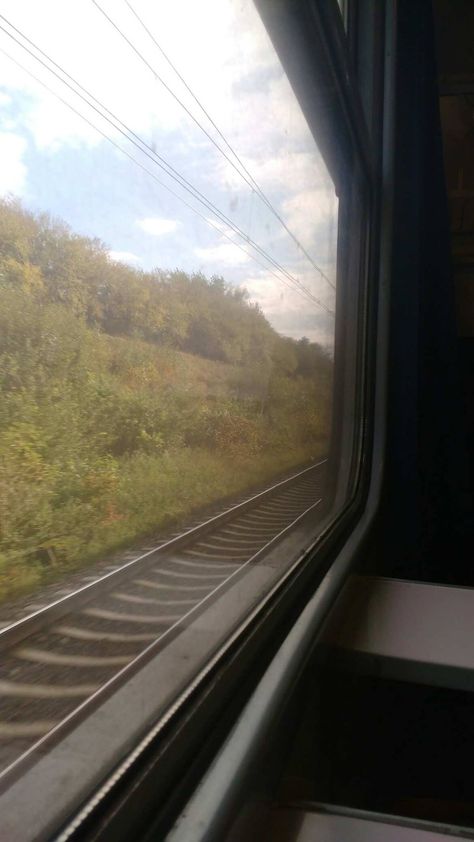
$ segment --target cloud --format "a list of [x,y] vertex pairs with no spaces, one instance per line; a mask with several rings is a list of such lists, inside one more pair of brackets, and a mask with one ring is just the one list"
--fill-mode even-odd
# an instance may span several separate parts
[[[2,11],[11,22],[79,83],[134,130],[144,134],[149,139],[155,123],[163,130],[175,130],[183,124],[185,115],[181,108],[157,82],[153,75],[93,5],[76,0],[65,3],[61,0],[44,0],[40,3],[33,3],[29,0],[5,0]],[[105,142],[102,136],[55,97],[54,92],[85,116],[94,125],[123,144],[120,134],[70,89],[61,84],[55,76],[38,63],[17,44],[2,33],[1,41],[11,59],[4,55],[0,56],[0,81],[7,96],[20,93],[25,107],[29,130],[37,147],[57,149],[63,145],[96,145]],[[103,5],[122,30],[127,33],[152,64],[156,62],[157,51],[146,44],[126,10],[107,7],[107,0]]]
[[17,134],[12,133],[0,132],[0,158],[1,162],[0,173],[0,194],[13,193],[20,195],[24,192],[27,175],[27,168],[23,161],[23,157],[26,150],[26,140]]
[[336,254],[338,210],[338,201],[334,191],[328,187],[324,189],[304,189],[282,202],[282,212],[287,226],[312,256],[316,263],[324,270],[331,266],[334,270]]
[[[331,347],[334,337],[334,318],[314,302],[310,301],[295,288],[285,284],[272,275],[264,272],[260,272],[248,277],[240,286],[248,291],[251,301],[258,303],[271,324],[279,333],[297,339],[305,336],[320,343],[326,347]],[[325,289],[321,286],[317,287],[308,272],[306,277],[302,272],[298,277],[307,289],[316,294],[329,307],[334,308],[334,300],[332,291]]]
[[269,155],[260,161],[248,159],[247,164],[249,170],[255,177],[260,187],[264,189],[271,188],[278,188],[287,191],[290,186],[292,191],[305,189],[322,181],[320,161],[316,151],[294,151],[284,150],[278,155]]
[[233,265],[246,263],[251,259],[249,255],[244,252],[237,246],[230,243],[224,243],[216,246],[204,248],[194,248],[195,255],[205,262],[216,263],[233,266]]
[[[144,135],[148,142],[170,132],[185,131],[189,143],[203,136],[184,109],[170,94],[165,85],[173,89],[189,111],[215,134],[214,130],[194,98],[181,82],[125,4],[118,4],[110,0],[101,0],[104,9],[150,65],[146,66],[93,4],[77,0],[43,0],[40,4],[27,0],[4,0],[2,12],[22,32],[133,129]],[[247,74],[248,69],[276,63],[275,53],[268,50],[268,38],[262,26],[255,26],[256,12],[252,7],[239,9],[237,4],[220,0],[203,0],[198,4],[177,0],[172,3],[151,3],[136,0],[135,8],[192,88],[199,100],[204,102],[226,131],[234,122],[233,87]],[[67,108],[54,100],[48,92],[3,55],[0,61],[0,79],[9,94],[15,90],[27,94],[32,100],[31,110],[38,111],[31,128],[37,144],[52,145],[66,143],[102,143],[103,139],[78,118],[71,122]],[[1,39],[9,54],[101,127],[107,125],[71,91],[63,86],[17,44],[2,33]],[[117,132],[109,126],[107,131],[117,138]]]
[[180,223],[176,220],[153,217],[149,217],[141,220],[137,220],[136,225],[149,234],[159,237],[176,231]]
[[[157,72],[151,72],[91,2],[57,0],[4,0],[3,13],[44,51],[172,165],[279,263],[296,273],[303,255],[264,202],[250,188],[160,82],[158,73],[231,159],[233,148],[293,232],[324,267],[330,261],[324,246],[319,249],[321,226],[329,217],[322,205],[333,187],[312,135],[254,4],[235,0],[173,0],[173,4],[134,0],[134,7],[192,89],[195,99],[180,81],[124,3],[100,0],[102,6]],[[171,265],[195,265],[198,258],[212,271],[225,270],[230,283],[239,282],[250,269],[249,257],[235,245],[210,236],[193,214],[142,173],[138,179],[135,165],[107,145],[103,137],[0,54],[0,95],[12,97],[15,107],[4,108],[9,118],[16,117],[14,131],[24,133],[33,162],[45,160],[53,172],[64,166],[64,178],[57,178],[64,207],[74,200],[69,191],[70,165],[100,161],[100,177],[84,180],[95,185],[93,233],[113,244],[127,244],[131,252],[111,252],[111,258],[134,263],[142,254],[142,266],[155,265],[154,237],[159,239],[160,259]],[[176,191],[176,185],[80,99],[42,68],[7,36],[0,34],[0,44],[147,168]],[[51,200],[52,179],[36,199],[46,208]],[[227,222],[211,221],[221,234],[237,237]],[[127,237],[110,232],[120,214],[118,225],[128,224]],[[226,140],[219,134],[203,109],[212,116]],[[202,209],[194,199],[191,204],[202,213]],[[179,236],[172,236],[180,224]]]
[[282,204],[282,209],[285,214],[285,220],[299,226],[304,220],[309,221],[313,224],[318,224],[323,220],[325,221],[331,218],[337,219],[337,209],[338,205],[335,193],[326,187],[318,189],[305,188],[300,190],[294,195],[284,200]]
[[[217,165],[220,155],[192,120],[191,113],[222,147],[223,142],[197,102],[201,102],[242,157],[262,152],[267,157],[275,143],[275,127],[282,140],[289,131],[289,145],[307,132],[307,127],[269,38],[252,4],[209,0],[191,4],[188,0],[151,4],[145,0],[135,0],[135,8],[191,88],[196,99],[181,82],[125,4],[101,0],[102,6],[150,65],[146,66],[93,4],[75,0],[42,0],[41,4],[27,0],[4,0],[3,13],[21,31],[136,132],[163,151],[162,141],[170,134],[185,136],[188,148],[199,141],[212,150]],[[28,95],[34,118],[30,123],[35,142],[42,146],[77,143],[103,143],[104,139],[10,61],[3,56],[0,60],[0,79],[9,94],[16,90]],[[9,53],[92,121],[118,140],[119,134],[16,44],[3,34],[1,39]],[[174,91],[189,113],[171,96],[165,85]],[[83,59],[87,44],[87,60]]]
[[232,228],[217,217],[206,217],[206,222],[208,222],[210,226],[217,230],[221,233],[226,236],[230,236],[233,232],[233,228]]
[[[27,116],[29,130],[33,136],[35,144],[39,149],[55,152],[65,145],[75,148],[98,146],[103,138],[92,127],[82,120],[80,116],[74,113],[58,101],[52,98],[41,98],[32,105]],[[105,122],[98,119],[96,123],[105,133],[107,129]],[[85,108],[79,109],[80,113],[85,112]]]
[[125,251],[118,251],[110,250],[108,253],[109,258],[113,261],[118,262],[134,265],[141,262],[142,259],[137,255],[131,252]]
[[[291,147],[294,141],[294,137],[285,145],[280,145],[277,155],[273,148],[265,149],[258,157],[254,154],[239,156],[243,166],[239,168],[242,173],[244,167],[264,192],[282,190],[286,193],[310,188],[316,189],[327,182],[328,178],[316,149],[303,151],[293,151]],[[223,159],[219,162],[218,173],[221,182],[233,189],[247,189],[245,180],[227,160]],[[249,180],[249,176],[245,174],[245,178]],[[275,136],[275,128],[272,135]]]

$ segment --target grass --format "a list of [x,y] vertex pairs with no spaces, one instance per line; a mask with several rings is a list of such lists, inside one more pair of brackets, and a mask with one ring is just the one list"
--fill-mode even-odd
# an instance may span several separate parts
[[0,603],[22,596],[26,597],[42,586],[63,579],[72,572],[81,569],[119,549],[132,546],[150,535],[184,523],[193,513],[222,499],[228,498],[270,481],[284,472],[302,465],[322,454],[325,448],[322,442],[319,448],[296,448],[283,453],[262,453],[251,458],[231,457],[201,449],[186,448],[170,453],[152,456],[141,453],[131,456],[122,466],[118,490],[119,515],[97,532],[87,548],[74,562],[43,564],[19,557],[13,566],[10,560],[0,571]]

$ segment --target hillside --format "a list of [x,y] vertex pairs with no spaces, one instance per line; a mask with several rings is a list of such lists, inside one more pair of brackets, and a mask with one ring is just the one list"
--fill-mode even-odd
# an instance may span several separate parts
[[244,292],[226,285],[224,279],[157,270],[147,274],[111,261],[103,244],[74,235],[63,224],[27,213],[16,201],[0,204],[0,598],[34,586],[65,569],[75,567],[186,515],[194,508],[255,483],[321,453],[327,442],[332,363],[317,345],[281,338],[271,327],[259,309],[248,302]]

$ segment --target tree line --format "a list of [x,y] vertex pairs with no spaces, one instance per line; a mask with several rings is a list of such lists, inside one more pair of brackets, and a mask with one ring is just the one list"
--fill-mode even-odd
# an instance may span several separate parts
[[307,375],[317,365],[330,369],[330,361],[319,346],[304,339],[298,342],[278,335],[268,323],[258,304],[250,303],[246,290],[227,283],[218,274],[208,279],[201,273],[188,274],[178,269],[167,271],[158,268],[148,272],[111,260],[106,247],[100,240],[75,235],[65,224],[45,214],[35,215],[25,210],[17,200],[0,200],[0,284],[26,290],[39,303],[59,304],[90,326],[111,335],[139,337],[147,341],[234,364],[245,364],[258,360],[272,361],[287,373]]
[[259,481],[320,453],[326,446],[330,413],[332,361],[316,343],[280,337],[244,292],[217,277],[158,269],[144,272],[111,260],[104,243],[77,235],[61,222],[28,212],[16,200],[2,200],[0,212],[0,596],[36,586],[55,571],[80,564],[185,515],[195,507]]

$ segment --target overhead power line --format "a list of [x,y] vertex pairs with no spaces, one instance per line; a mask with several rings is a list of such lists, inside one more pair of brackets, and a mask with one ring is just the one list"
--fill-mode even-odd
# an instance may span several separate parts
[[[274,215],[298,247],[321,276],[335,290],[335,285],[317,264],[272,204],[248,169],[200,100],[183,77],[138,13],[128,0],[123,0],[159,51],[213,127],[236,160],[251,183],[251,185],[231,160],[230,164],[257,194]],[[210,138],[214,145],[222,152],[220,147],[213,138]],[[203,131],[205,131],[201,124],[191,115],[193,119]]]
[[[270,268],[259,261],[253,254],[249,252],[240,244],[236,242],[211,221],[193,207],[140,162],[132,156],[97,126],[58,94],[42,80],[13,57],[4,49],[0,47],[1,52],[11,61],[39,84],[48,92],[96,131],[155,181],[197,215],[210,227],[226,238],[230,243],[238,248],[256,262],[260,267],[269,272],[280,282],[289,288],[301,294],[308,299],[306,295],[279,276]],[[313,303],[317,303],[330,314],[335,314],[321,302],[309,300]]]
[[[146,167],[131,155],[84,115],[65,100],[34,74],[17,61],[4,50],[4,54],[63,104],[71,110],[155,180],[159,184],[232,244],[256,261],[259,266],[269,272],[287,286],[291,287],[322,308],[330,314],[334,315],[333,311],[318,299],[259,246],[252,241],[201,194],[162,159],[167,167],[173,171],[175,175],[158,162],[153,160],[150,155],[128,135],[132,133],[142,145],[147,145],[124,124],[125,132],[62,78],[51,68],[2,26],[0,24],[0,29],[11,38],[23,49],[85,102],[88,106],[92,108],[104,119],[137,147],[144,154],[160,167],[170,176],[202,203],[222,221],[231,225],[233,231],[244,237],[250,246],[259,252],[263,258],[274,265],[277,270],[282,272],[288,277],[290,284],[286,282],[270,268],[262,264],[257,258],[201,213],[167,185]],[[122,123],[114,115],[45,53],[8,21],[4,16],[0,16],[5,21],[52,64],[54,65],[78,87],[84,91],[88,97],[96,102],[119,123]]]
[[128,0],[123,0],[159,51],[170,67],[180,80],[227,147],[241,168],[237,167],[235,163],[225,151],[193,114],[140,51],[96,0],[91,1],[111,25],[136,54],[168,92],[183,109],[186,113],[245,182],[259,197],[272,213],[321,277],[335,290],[335,285],[314,260],[264,193],[239,156],[196,95],[165,52],[153,34]]
[[0,47],[0,52],[4,54],[7,58],[28,75],[61,103],[68,108],[96,131],[113,146],[139,167],[165,189],[203,220],[208,225],[228,239],[231,243],[248,255],[264,269],[271,272],[278,280],[291,288],[289,283],[285,281],[268,267],[258,261],[255,256],[248,252],[238,243],[233,240],[224,232],[187,202],[140,162],[131,155],[118,144],[108,135],[58,94],[42,80],[20,62],[12,56],[4,49]]
[[[294,276],[281,266],[277,261],[255,242],[180,174],[140,138],[61,67],[0,13],[0,17],[48,61],[55,66],[91,99],[98,104],[98,108],[73,87],[54,70],[9,32],[0,25],[0,29],[31,56],[57,78],[90,107],[117,130],[167,174],[223,222],[226,224],[265,259],[281,272],[312,301],[332,315],[333,311],[324,304]],[[157,181],[196,213],[196,209],[186,203],[182,197],[172,191],[163,182]],[[237,247],[242,247],[230,238],[217,226],[210,225]],[[240,249],[255,260],[255,256],[244,249]],[[100,109],[104,110],[113,118],[114,122],[105,115]],[[206,217],[202,217],[209,225],[210,221]],[[80,117],[84,116],[78,111]],[[269,269],[264,265],[262,268]],[[48,88],[51,93],[56,94]],[[261,267],[262,264],[256,261]]]

